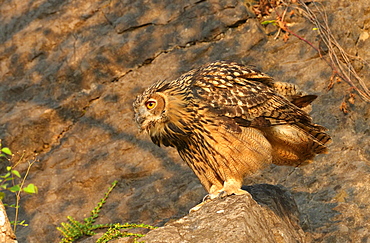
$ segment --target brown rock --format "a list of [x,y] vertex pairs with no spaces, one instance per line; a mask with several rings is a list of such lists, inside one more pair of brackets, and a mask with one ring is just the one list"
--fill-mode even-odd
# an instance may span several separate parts
[[12,228],[7,216],[7,214],[5,210],[5,208],[1,200],[0,201],[0,242],[7,243],[16,243],[18,242]]
[[223,199],[219,199],[209,202],[202,206],[199,210],[184,217],[163,227],[150,231],[145,237],[140,239],[146,242],[167,242],[190,243],[233,242],[238,243],[251,242],[264,242],[268,243],[275,242],[283,243],[300,242],[306,242],[306,237],[298,222],[298,210],[292,197],[286,190],[272,185],[254,185],[246,189],[253,195],[231,196]]
[[[352,90],[346,82],[335,83],[332,89],[328,90],[332,70],[309,45],[291,35],[286,41],[275,39],[276,31],[261,25],[248,8],[251,1],[221,0],[199,1],[148,1],[140,0],[118,1],[42,1],[7,0],[0,3],[0,136],[3,145],[15,152],[25,151],[25,159],[31,159],[37,154],[38,161],[31,169],[28,181],[39,186],[39,195],[24,195],[21,200],[20,218],[30,224],[26,227],[20,227],[16,233],[20,242],[58,242],[60,236],[56,228],[68,215],[82,221],[101,199],[110,182],[119,179],[119,184],[104,206],[97,223],[131,222],[160,226],[171,219],[183,217],[206,194],[198,180],[181,160],[173,149],[158,148],[144,136],[139,134],[133,121],[132,100],[146,87],[157,80],[174,78],[196,66],[219,59],[229,60],[251,64],[278,80],[296,83],[305,91],[319,96],[313,104],[312,116],[316,122],[328,128],[333,140],[329,155],[319,156],[312,164],[299,168],[273,166],[244,180],[246,185],[259,183],[280,184],[292,192],[302,216],[302,229],[318,242],[367,242],[370,238],[370,193],[368,189],[370,182],[370,165],[369,128],[370,106],[355,93],[354,104],[347,102],[349,113],[345,115],[339,108]],[[332,33],[349,54],[360,57],[368,62],[370,58],[368,33],[370,28],[369,1],[331,0],[308,3],[311,9],[321,6],[325,9]],[[294,8],[289,8],[285,17],[291,30],[318,46],[322,43],[313,25]],[[354,57],[355,68],[369,86],[370,68],[365,64],[358,64],[359,59]],[[28,163],[22,162],[20,171],[25,172]],[[280,15],[286,9],[279,7]]]

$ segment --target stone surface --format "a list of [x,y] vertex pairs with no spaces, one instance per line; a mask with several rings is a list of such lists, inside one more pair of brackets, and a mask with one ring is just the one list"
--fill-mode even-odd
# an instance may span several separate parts
[[[83,1],[8,0],[0,2],[0,137],[4,146],[10,147],[13,152],[24,152],[24,159],[32,159],[36,154],[38,160],[31,169],[28,181],[39,186],[39,195],[24,195],[21,200],[20,218],[29,222],[29,227],[19,228],[16,232],[19,242],[58,242],[59,232],[54,228],[71,216],[82,221],[100,200],[113,180],[120,181],[103,208],[97,223],[127,222],[152,224],[159,227],[171,219],[180,218],[205,195],[205,191],[190,170],[180,159],[173,149],[156,147],[145,135],[139,134],[133,120],[132,102],[137,94],[154,81],[174,78],[196,66],[219,59],[230,60],[251,64],[278,80],[296,83],[305,91],[319,95],[313,106],[312,116],[316,122],[329,128],[333,141],[328,155],[318,156],[314,163],[301,168],[281,167],[273,166],[244,180],[246,185],[260,183],[281,184],[293,194],[300,212],[302,228],[316,242],[366,242],[370,240],[370,192],[368,188],[370,182],[369,105],[356,95],[354,104],[348,103],[349,113],[345,114],[339,109],[343,101],[348,99],[352,90],[346,82],[335,83],[332,89],[328,90],[332,70],[309,45],[293,36],[285,41],[273,25],[263,26],[250,9],[252,1],[226,0],[196,1],[155,1],[137,0]],[[370,1],[333,0],[329,3],[322,0],[322,6],[326,11],[333,34],[348,53],[369,62]],[[291,30],[318,46],[320,42],[318,33],[294,6],[286,12],[286,19]],[[368,65],[358,64],[356,68],[369,87],[370,71]],[[24,172],[28,165],[25,161],[18,169]],[[315,9],[316,4],[312,3],[308,7]]]
[[17,243],[16,237],[11,226],[10,222],[9,222],[5,208],[1,200],[0,201],[0,242],[7,243]]
[[305,234],[299,225],[298,210],[293,198],[288,192],[281,188],[269,185],[255,185],[247,188],[251,195],[233,196],[209,202],[202,206],[199,210],[188,215],[174,222],[169,223],[165,226],[151,231],[145,237],[140,239],[145,242],[163,242],[193,243],[233,242],[237,243],[250,242],[264,242],[268,243],[277,242],[286,243],[307,242]]

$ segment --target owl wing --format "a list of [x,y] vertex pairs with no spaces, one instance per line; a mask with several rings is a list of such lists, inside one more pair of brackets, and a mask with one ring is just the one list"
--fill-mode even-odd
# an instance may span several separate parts
[[[193,96],[199,99],[203,109],[207,109],[214,115],[219,125],[224,127],[231,132],[239,133],[243,132],[241,127],[255,127],[271,135],[273,140],[278,136],[280,140],[285,141],[285,133],[289,127],[283,125],[290,125],[293,129],[293,134],[296,134],[295,129],[304,133],[309,141],[310,149],[316,153],[325,153],[327,150],[325,144],[330,143],[331,139],[329,135],[325,133],[326,128],[313,123],[311,118],[304,110],[317,96],[303,94],[290,90],[283,90],[275,89],[276,85],[269,76],[258,71],[250,67],[234,63],[221,62],[217,62],[206,66],[193,73],[194,77],[192,82]],[[289,85],[277,85],[281,88],[293,88]],[[296,142],[301,141],[302,137],[294,135]]]
[[229,121],[228,125],[230,129],[238,131],[238,126],[246,126],[263,127],[276,125],[300,123],[311,123],[311,119],[309,115],[284,97],[276,92],[272,78],[250,67],[234,63],[220,62],[216,62],[199,69],[199,71],[194,73],[194,77],[193,88],[194,96],[203,101],[210,111],[211,111],[221,118],[231,118],[237,124],[231,124],[234,122]]

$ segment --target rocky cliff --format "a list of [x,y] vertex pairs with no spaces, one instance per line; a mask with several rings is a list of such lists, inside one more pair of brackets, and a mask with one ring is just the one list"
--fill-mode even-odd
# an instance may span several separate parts
[[[89,214],[112,181],[120,180],[102,211],[98,223],[122,222],[145,223],[160,226],[166,222],[187,215],[189,209],[201,200],[206,193],[197,179],[172,149],[156,147],[146,136],[139,134],[133,121],[132,103],[136,95],[153,82],[162,79],[172,79],[196,66],[215,60],[230,60],[253,65],[278,80],[296,83],[304,90],[319,96],[313,105],[312,115],[317,123],[329,128],[333,140],[329,154],[317,157],[314,163],[301,168],[281,167],[273,166],[245,180],[245,185],[264,183],[283,185],[294,197],[301,215],[301,228],[315,242],[370,242],[370,189],[370,160],[369,127],[370,107],[349,83],[331,78],[334,71],[323,58],[329,59],[329,50],[315,28],[296,3],[281,4],[276,10],[266,5],[263,9],[273,13],[260,19],[253,10],[254,1],[227,0],[191,1],[103,0],[99,1],[7,0],[0,3],[0,137],[4,146],[8,146],[15,152],[24,153],[25,159],[38,158],[30,173],[29,182],[35,183],[39,189],[39,195],[24,196],[21,201],[21,218],[29,223],[28,227],[17,229],[18,242],[58,242],[59,233],[55,228],[69,216],[81,220]],[[370,1],[331,0],[307,2],[309,8],[318,13],[318,8],[325,11],[332,35],[350,55],[350,62],[369,87],[370,36]],[[275,20],[284,15],[283,20],[291,31],[323,50],[320,54],[305,42],[271,24],[261,25],[263,20]],[[27,162],[18,168],[25,171]]]

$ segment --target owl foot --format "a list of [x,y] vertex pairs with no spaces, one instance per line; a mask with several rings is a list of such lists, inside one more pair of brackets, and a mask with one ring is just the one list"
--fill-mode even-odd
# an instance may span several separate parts
[[205,204],[208,202],[217,198],[221,198],[225,196],[220,197],[222,196],[220,195],[224,193],[223,191],[217,194],[214,194],[210,193],[203,197],[202,202],[198,204],[189,210],[189,213],[197,211]]
[[208,201],[220,198],[223,198],[229,195],[230,195],[232,194],[228,194],[226,191],[222,190],[222,191],[217,192],[219,193],[210,193],[205,196],[202,201],[205,202],[203,201]]
[[208,202],[210,201],[208,199],[207,201],[203,201],[190,209],[189,212],[190,213],[198,211],[202,206]]
[[244,190],[240,189],[237,190],[232,192],[228,192],[223,190],[219,192],[216,194],[208,194],[203,198],[201,203],[198,204],[189,210],[189,213],[191,213],[199,210],[203,205],[212,200],[217,199],[225,198],[225,197],[233,195],[241,195],[248,194],[248,192]]
[[238,189],[238,190],[232,192],[226,195],[241,195],[248,194],[248,192],[242,189]]
[[[240,189],[236,190],[231,190],[233,191],[223,190],[221,191],[214,197],[210,199],[223,198],[224,198],[228,196],[235,195],[243,195],[248,193],[247,191]],[[210,195],[211,196],[215,196],[213,195],[208,194],[206,197]]]

